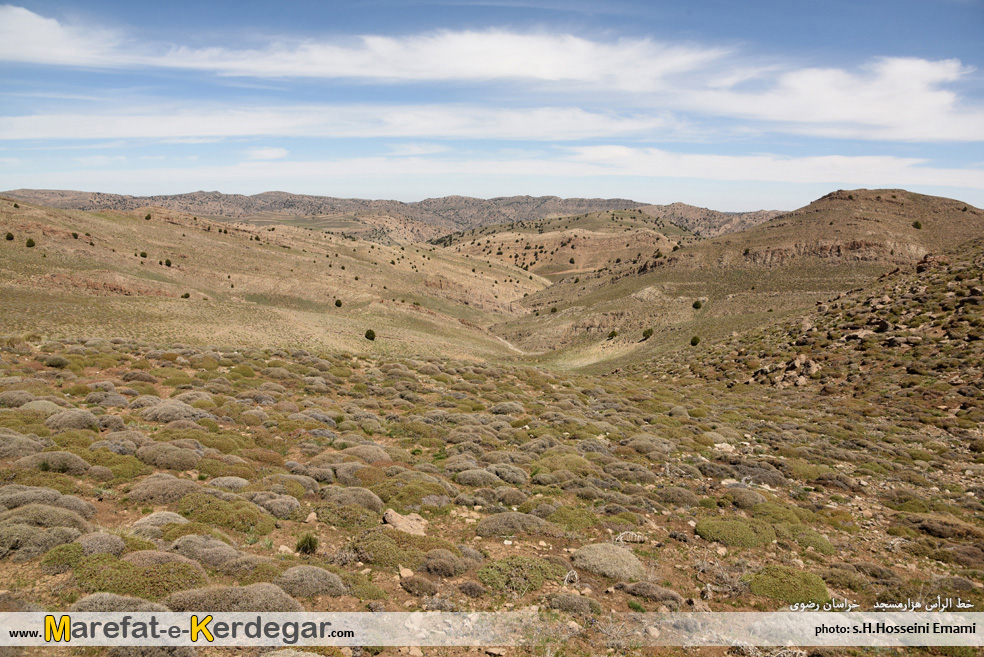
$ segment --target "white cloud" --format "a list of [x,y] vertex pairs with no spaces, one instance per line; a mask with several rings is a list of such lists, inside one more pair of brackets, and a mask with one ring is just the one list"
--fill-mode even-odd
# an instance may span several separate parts
[[888,187],[947,187],[984,190],[984,170],[933,167],[922,159],[884,156],[847,156],[787,157],[771,154],[745,156],[683,153],[658,149],[617,146],[570,147],[554,157],[544,155],[471,158],[400,156],[343,158],[334,160],[250,161],[227,166],[122,168],[118,170],[93,172],[90,179],[78,172],[35,174],[19,186],[42,186],[62,176],[86,187],[102,188],[109,174],[116,185],[139,184],[156,181],[161,185],[178,184],[191,188],[209,182],[209,186],[238,185],[271,185],[294,181],[298,184],[367,175],[378,180],[398,179],[404,176],[522,176],[534,181],[548,176],[577,178],[590,182],[616,177],[644,180],[675,179],[701,180],[705,182],[724,181]]
[[525,34],[495,30],[446,32],[405,37],[363,36],[350,44],[309,42],[273,44],[265,49],[252,50],[175,48],[157,60],[157,65],[210,71],[227,76],[347,78],[390,81],[475,81],[525,79],[548,83],[581,83],[633,91],[652,90],[660,87],[664,77],[696,71],[723,57],[728,52],[722,48],[659,44],[650,39],[626,38],[605,42],[595,41],[567,34]]
[[127,159],[125,156],[97,155],[92,155],[88,156],[83,156],[75,157],[74,160],[81,165],[89,167],[103,167],[115,164],[125,163]]
[[919,185],[933,185],[984,189],[984,170],[968,168],[956,169],[928,166],[925,159],[884,156],[825,156],[787,157],[771,154],[749,155],[722,155],[681,153],[652,148],[635,148],[620,146],[589,146],[570,149],[572,160],[582,164],[597,175],[617,175],[692,178],[727,181],[755,181],[797,183],[846,183],[860,185],[901,187]]
[[842,138],[935,141],[984,140],[984,107],[962,107],[958,96],[942,86],[956,82],[972,71],[957,60],[930,61],[913,58],[879,58],[856,73],[838,69],[801,69],[783,73],[765,91],[745,92],[733,89],[697,91],[683,101],[692,108],[709,113],[780,123],[779,130]]
[[[43,139],[74,132],[82,139],[126,133],[173,139],[211,139],[237,135],[384,136],[402,137],[463,136],[494,139],[574,139],[635,134],[665,139],[681,126],[670,114],[686,115],[688,123],[718,124],[722,118],[735,123],[734,131],[772,132],[845,139],[939,142],[984,141],[984,105],[956,92],[972,75],[972,70],[954,58],[937,61],[908,57],[882,57],[848,68],[800,67],[777,56],[772,61],[718,45],[662,43],[648,38],[588,38],[564,33],[511,31],[499,29],[450,31],[400,36],[369,35],[321,40],[272,40],[250,49],[221,46],[206,48],[140,42],[118,31],[60,22],[19,7],[0,5],[0,61],[117,69],[153,67],[256,79],[341,79],[378,84],[407,85],[440,82],[523,85],[522,94],[542,109],[518,110],[465,108],[425,106],[384,109],[353,106],[328,108],[325,117],[316,116],[322,108],[256,108],[203,111],[178,108],[174,115],[38,116],[4,117],[0,132],[7,140],[17,133]],[[601,107],[605,100],[635,111],[615,116],[584,108]],[[80,119],[78,130],[52,123]]]
[[129,56],[125,55],[123,38],[114,32],[94,26],[64,25],[54,19],[46,18],[24,8],[8,5],[0,5],[0,61],[24,62],[72,66],[123,67],[131,65]]
[[259,147],[248,149],[245,154],[247,159],[252,160],[274,160],[286,157],[290,153],[286,149],[275,147]]
[[400,156],[414,156],[429,155],[447,152],[451,149],[443,144],[427,143],[400,143],[389,145],[391,155]]
[[264,107],[227,109],[172,108],[160,109],[158,113],[46,114],[6,117],[0,124],[0,140],[142,138],[184,141],[200,137],[282,136],[347,138],[354,137],[448,138],[564,140],[634,135],[670,138],[682,125],[669,115],[623,115],[588,111],[575,108],[547,107],[518,110],[463,106],[422,105],[418,106],[350,105],[341,106]]
[[60,23],[19,7],[1,5],[0,10],[0,61],[30,62],[68,66],[91,66],[113,68],[145,66],[206,71],[220,75],[259,78],[305,77],[310,78],[348,78],[383,81],[436,81],[525,79],[539,82],[582,83],[635,91],[656,89],[664,77],[695,71],[728,54],[725,48],[662,44],[643,37],[596,41],[568,34],[519,33],[500,30],[447,31],[400,37],[369,35],[333,42],[284,40],[251,50],[220,47],[194,48],[175,44],[166,49],[142,45],[111,31]]

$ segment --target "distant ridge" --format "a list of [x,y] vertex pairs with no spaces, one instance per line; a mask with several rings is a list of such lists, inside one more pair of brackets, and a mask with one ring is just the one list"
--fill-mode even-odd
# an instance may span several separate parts
[[1,193],[7,197],[57,208],[89,211],[108,210],[127,212],[149,207],[156,207],[203,217],[236,219],[325,216],[349,214],[365,218],[377,216],[396,217],[425,225],[413,231],[415,239],[425,239],[468,228],[612,210],[644,209],[647,213],[674,223],[707,237],[744,229],[775,217],[780,212],[725,213],[679,203],[657,206],[622,198],[601,199],[519,196],[484,199],[462,196],[449,196],[408,203],[392,200],[351,199],[273,191],[254,195],[226,194],[216,191],[203,191],[174,195],[136,196],[66,190],[19,189]]

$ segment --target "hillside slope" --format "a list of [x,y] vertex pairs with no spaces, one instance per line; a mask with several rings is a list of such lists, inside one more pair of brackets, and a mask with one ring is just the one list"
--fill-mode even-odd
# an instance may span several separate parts
[[[533,313],[509,318],[494,328],[516,345],[530,352],[550,352],[549,361],[566,366],[624,366],[657,353],[685,347],[693,337],[718,339],[787,317],[798,317],[834,294],[866,285],[896,266],[914,263],[929,253],[943,253],[970,239],[984,236],[984,212],[957,200],[919,195],[899,190],[854,190],[834,192],[803,208],[742,232],[688,243],[676,250],[555,279],[554,284],[523,299],[523,305]],[[655,332],[651,339],[641,337],[648,328]]]
[[450,252],[497,258],[504,262],[555,280],[567,275],[606,270],[623,262],[636,262],[670,252],[681,245],[693,243],[697,238],[686,230],[636,210],[625,210],[585,214],[551,219],[494,225],[453,233],[431,241]]
[[[11,240],[0,240],[0,296],[4,309],[0,323],[5,332],[36,331],[64,336],[81,330],[98,337],[136,336],[199,343],[219,341],[246,344],[320,345],[343,349],[471,355],[508,354],[510,349],[482,328],[504,315],[526,311],[512,306],[511,301],[548,285],[543,279],[499,262],[444,253],[430,246],[391,247],[302,228],[211,221],[168,212],[132,213],[60,210],[0,199],[0,234],[11,233]],[[372,344],[362,336],[369,328],[377,332],[378,340]]]

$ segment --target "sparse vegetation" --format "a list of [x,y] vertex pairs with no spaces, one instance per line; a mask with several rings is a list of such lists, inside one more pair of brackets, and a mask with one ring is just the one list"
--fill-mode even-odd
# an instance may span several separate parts
[[[52,611],[164,604],[173,609],[502,610],[538,606],[546,617],[573,613],[579,628],[563,647],[569,654],[596,654],[620,634],[599,612],[676,610],[753,611],[847,596],[869,609],[876,601],[950,596],[981,605],[981,505],[984,333],[984,242],[954,238],[981,230],[979,210],[956,203],[877,190],[892,215],[875,213],[875,191],[838,192],[807,211],[717,242],[671,228],[684,249],[669,257],[666,237],[651,245],[631,232],[667,219],[624,210],[475,228],[440,244],[340,236],[321,216],[306,226],[252,227],[160,215],[146,240],[121,240],[119,226],[134,227],[134,216],[25,207],[5,225],[25,240],[43,211],[49,224],[41,251],[27,252],[11,239],[5,252],[4,325],[0,346],[0,561],[17,596]],[[877,236],[882,222],[935,255],[912,262],[899,246],[844,256],[845,243],[819,256],[784,251],[783,221],[840,240],[861,220]],[[176,257],[170,271],[139,264],[140,247]],[[614,231],[606,248],[581,241],[609,223]],[[930,218],[932,230],[911,231],[911,222]],[[91,231],[95,247],[67,239]],[[173,299],[193,287],[195,305]],[[370,325],[386,338],[368,344]],[[574,246],[579,277],[567,267]]]

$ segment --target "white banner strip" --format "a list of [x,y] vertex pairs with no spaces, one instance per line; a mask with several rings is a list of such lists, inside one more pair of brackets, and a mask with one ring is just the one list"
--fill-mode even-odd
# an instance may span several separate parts
[[0,613],[0,646],[319,646],[537,646],[552,641],[566,641],[578,636],[601,645],[614,640],[626,646],[726,646],[984,646],[984,613],[868,612],[736,612],[644,614],[574,617],[528,612],[488,613],[452,613],[424,612],[402,613],[275,613],[271,612],[123,613]]

